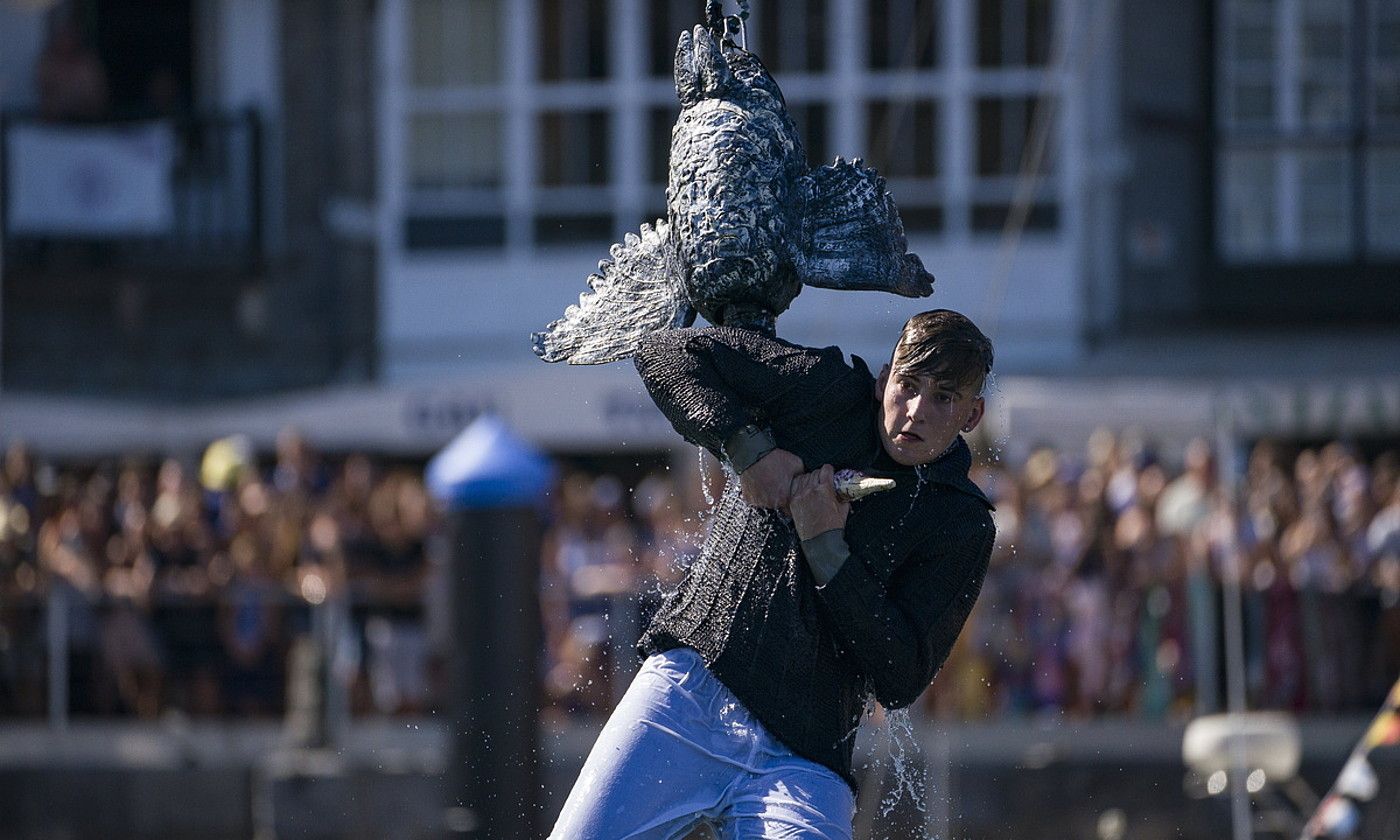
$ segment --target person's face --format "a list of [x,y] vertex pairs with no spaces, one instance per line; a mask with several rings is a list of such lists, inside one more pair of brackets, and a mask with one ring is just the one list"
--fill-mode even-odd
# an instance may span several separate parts
[[887,364],[879,374],[878,385],[881,397],[880,432],[883,447],[893,460],[905,466],[915,466],[931,462],[944,452],[960,432],[970,432],[979,424],[984,412],[984,399],[966,386],[961,386],[928,374],[893,373]]

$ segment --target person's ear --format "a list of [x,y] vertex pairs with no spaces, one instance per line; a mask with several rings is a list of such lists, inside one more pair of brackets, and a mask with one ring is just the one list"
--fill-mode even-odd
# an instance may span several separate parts
[[883,399],[883,393],[885,389],[891,369],[889,364],[885,364],[881,368],[876,380],[876,395],[877,399]]
[[979,425],[985,411],[985,402],[984,398],[979,396],[973,400],[972,410],[962,428],[962,432],[971,432]]

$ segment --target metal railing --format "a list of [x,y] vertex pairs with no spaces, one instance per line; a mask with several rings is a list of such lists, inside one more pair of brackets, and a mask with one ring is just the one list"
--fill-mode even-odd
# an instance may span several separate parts
[[226,113],[203,113],[139,120],[53,123],[23,112],[0,113],[0,230],[5,238],[7,268],[44,268],[57,242],[102,245],[96,259],[121,265],[201,265],[215,262],[246,267],[257,265],[263,255],[262,123],[255,110]]
[[[154,596],[142,606],[105,594],[92,598],[68,585],[50,585],[8,600],[0,630],[11,689],[42,685],[42,708],[0,710],[0,718],[44,716],[53,730],[66,730],[75,708],[93,707],[101,683],[112,682],[121,666],[109,661],[105,633],[116,632],[106,622],[120,610],[135,610],[142,635],[163,682],[179,670],[171,660],[190,654],[188,640],[173,639],[168,632],[170,625],[196,625],[209,642],[197,652],[220,682],[227,676],[219,664],[228,657],[220,639],[220,612],[235,606],[227,592],[198,597],[169,594]],[[278,610],[277,628],[272,647],[278,659],[264,714],[285,716],[310,739],[324,741],[351,718],[350,684],[358,673],[371,681],[377,617],[392,613],[396,622],[413,624],[426,631],[426,608],[422,602],[409,605],[349,591],[325,592],[314,588],[311,597],[280,589],[264,591],[262,605]],[[162,696],[159,713],[196,711],[188,703]],[[126,699],[113,699],[111,710],[88,710],[101,716],[136,714],[133,709],[117,710]],[[76,658],[88,655],[84,673],[72,674]],[[427,684],[428,659],[425,655],[421,679]],[[430,704],[438,700],[430,690],[424,699]],[[190,672],[178,679],[192,681]],[[223,714],[235,713],[225,706]]]

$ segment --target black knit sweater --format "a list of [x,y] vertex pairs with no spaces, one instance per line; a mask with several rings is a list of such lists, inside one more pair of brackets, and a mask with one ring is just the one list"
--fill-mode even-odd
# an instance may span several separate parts
[[848,365],[839,348],[807,349],[747,329],[707,328],[658,332],[644,340],[633,360],[654,400],[682,436],[723,458],[722,443],[746,424],[772,429],[777,445],[798,455],[810,471],[824,464],[875,471],[898,480],[896,488],[852,503],[844,534],[851,555],[827,585],[818,587],[801,555],[796,530],[783,514],[746,505],[732,476],[713,514],[702,554],[660,609],[638,644],[643,656],[685,645],[698,651],[711,670],[772,733],[796,753],[831,768],[854,786],[850,760],[866,697],[872,693],[887,708],[905,707],[919,696],[945,660],[979,593],[995,536],[987,499],[967,476],[972,456],[961,438],[937,462],[917,468],[899,466],[884,452],[877,430],[878,402],[874,377],[860,358]]

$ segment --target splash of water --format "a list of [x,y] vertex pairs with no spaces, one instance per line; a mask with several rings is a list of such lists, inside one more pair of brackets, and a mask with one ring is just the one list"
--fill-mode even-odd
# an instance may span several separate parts
[[[860,808],[869,808],[878,821],[886,821],[902,804],[925,816],[923,822],[928,823],[932,803],[931,798],[930,768],[923,755],[909,710],[882,710],[882,715],[875,715],[877,707],[873,697],[868,696],[862,719],[875,722],[865,733],[871,740],[870,760],[865,769],[865,784],[881,794],[879,801],[862,804]],[[876,835],[885,840],[892,840],[893,834]],[[939,836],[920,833],[918,837],[929,837],[939,840]]]
[[894,784],[893,788],[881,801],[881,817],[887,817],[907,794],[912,805],[921,813],[926,813],[928,808],[928,769],[920,759],[920,750],[908,708],[885,712],[885,733]]
[[721,707],[718,714],[721,725],[730,732],[732,736],[743,739],[752,737],[753,732],[746,719],[746,715],[741,709],[737,702],[729,702]]
[[982,390],[982,395],[986,401],[995,407],[997,435],[989,441],[989,454],[992,461],[997,462],[1001,460],[1009,442],[1009,407],[1004,392],[1000,387],[994,372],[988,372]]
[[903,526],[906,519],[915,509],[925,486],[929,484],[927,464],[921,464],[914,467],[917,484],[910,496],[909,506],[893,527],[892,531],[899,531]]
[[697,447],[699,478],[703,497],[707,506],[711,508],[715,505],[715,500],[710,492],[709,483],[708,466],[706,456],[706,450],[702,447]]

